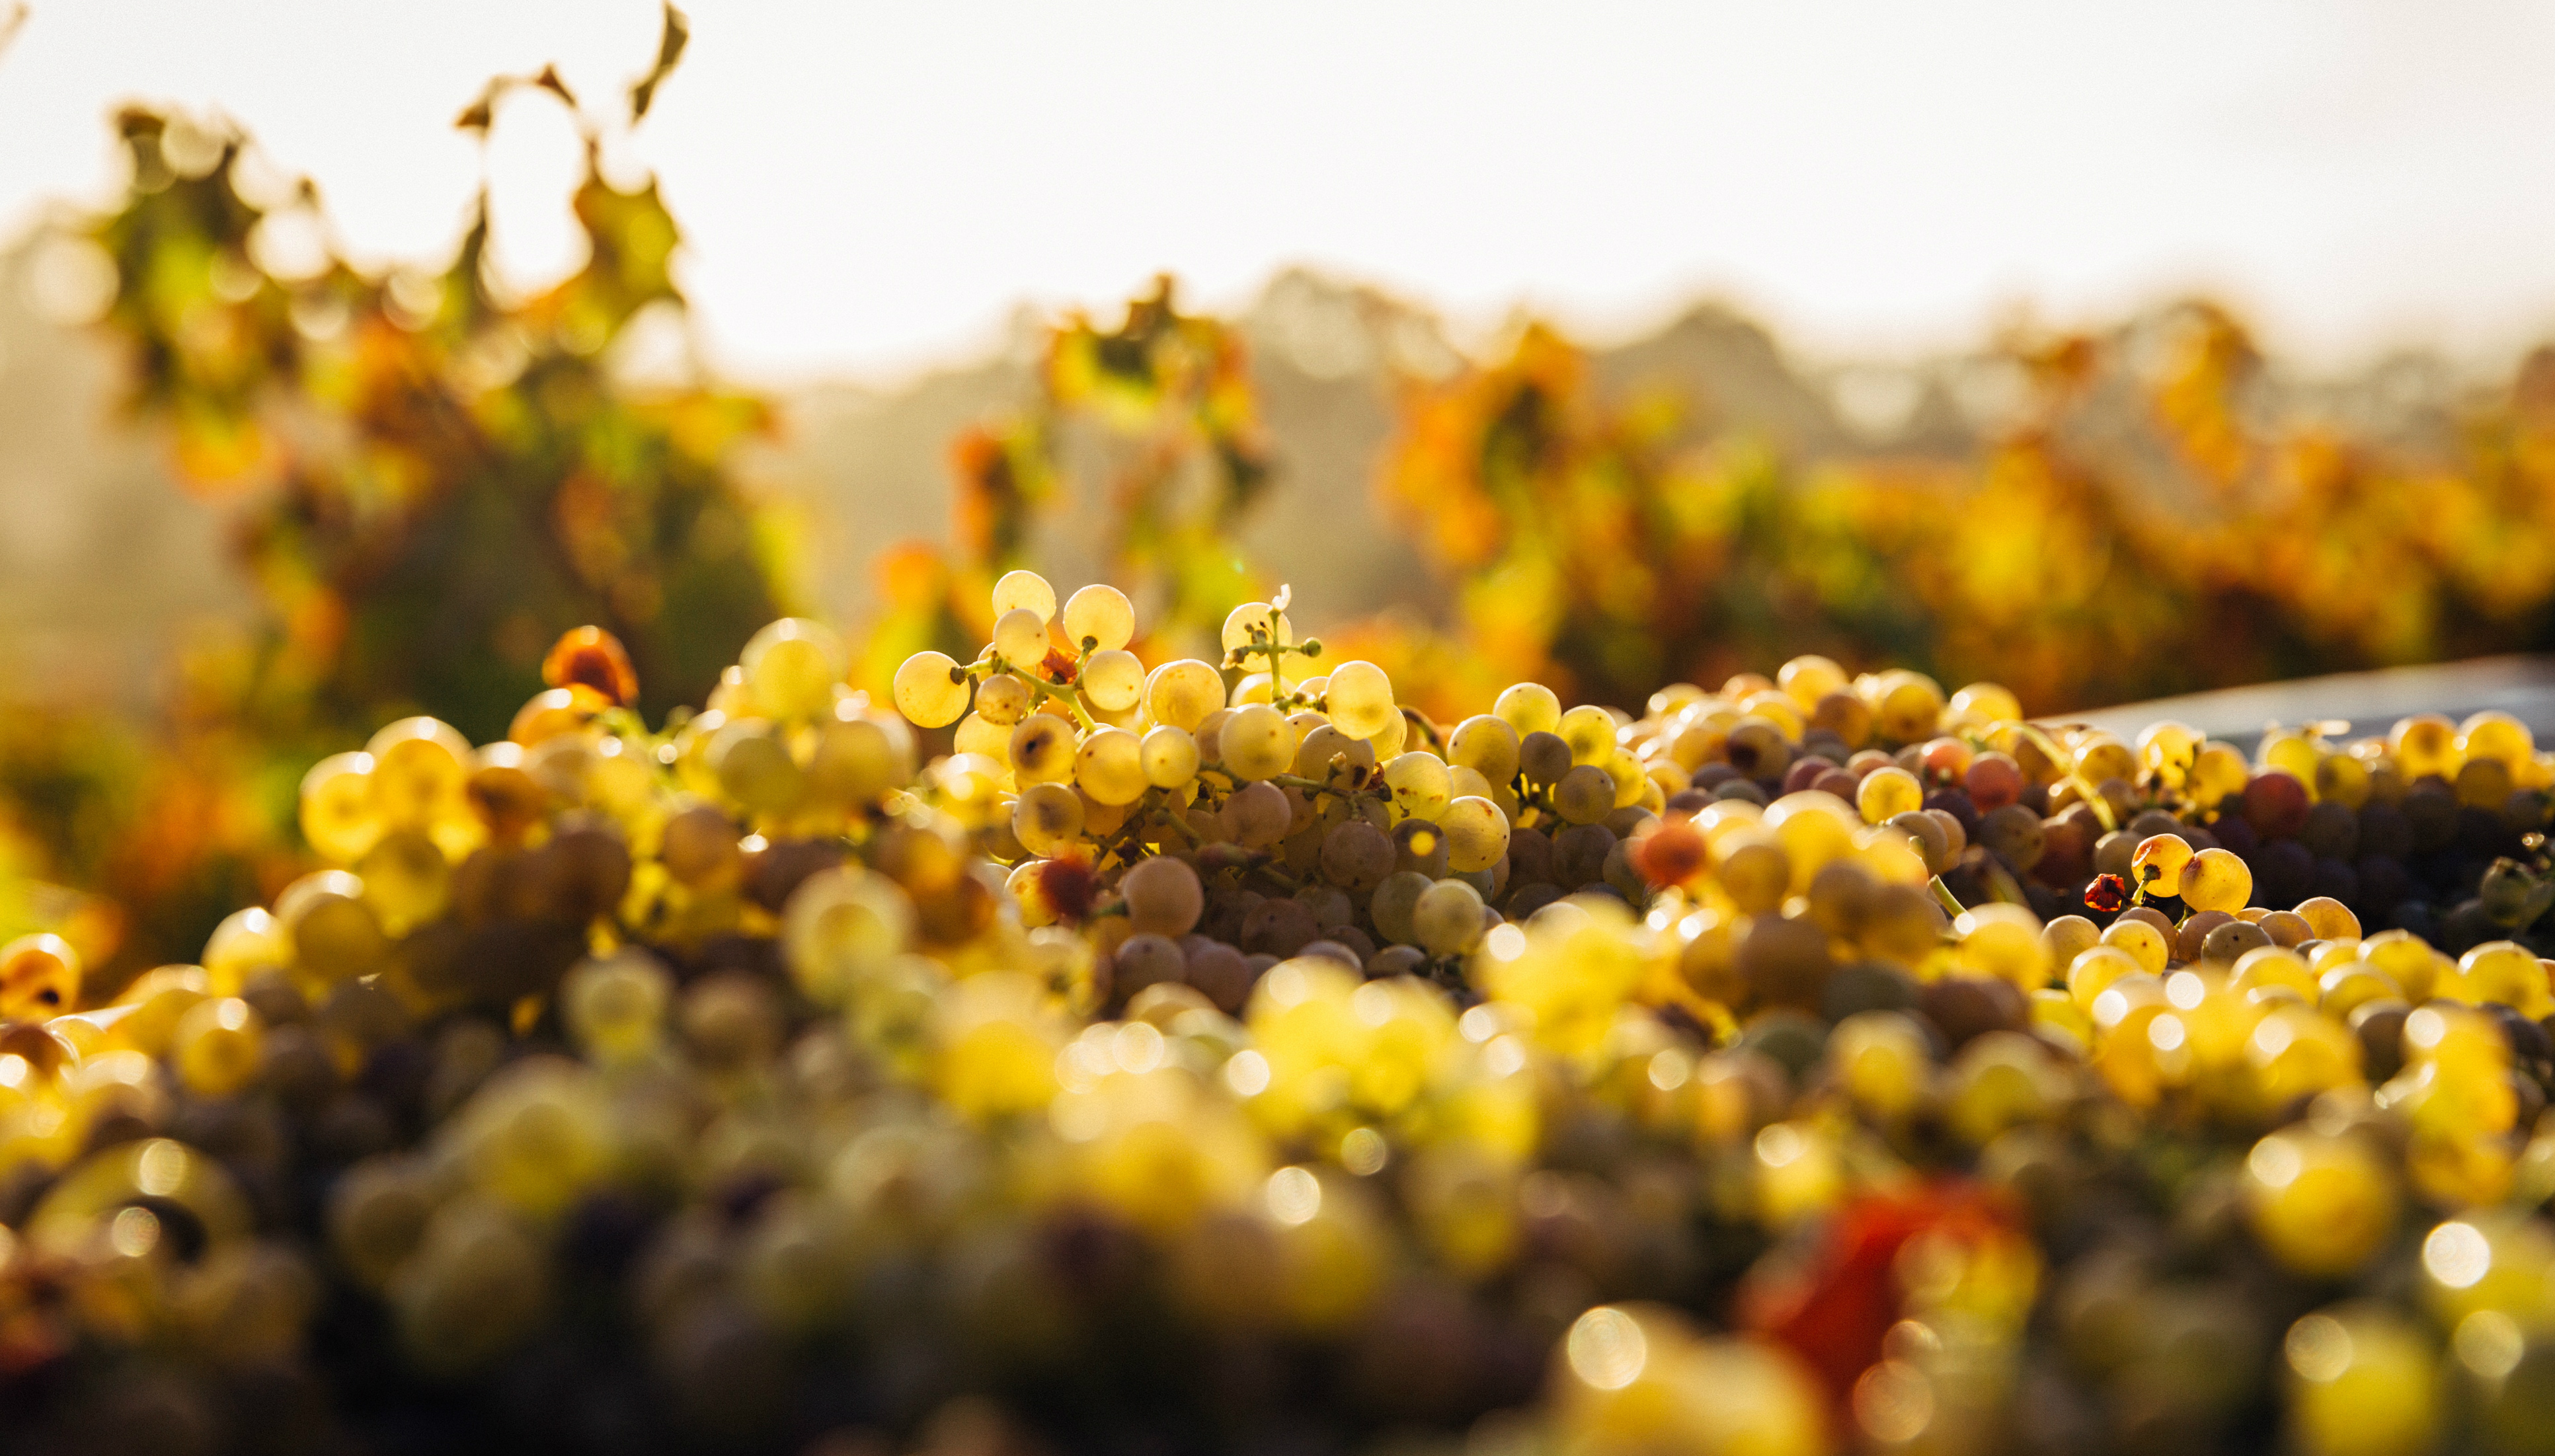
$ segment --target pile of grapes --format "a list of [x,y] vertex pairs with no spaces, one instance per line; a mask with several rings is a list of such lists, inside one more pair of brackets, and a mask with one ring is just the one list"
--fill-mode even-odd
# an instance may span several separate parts
[[703,709],[651,729],[619,644],[591,629],[562,640],[506,741],[475,747],[433,719],[406,719],[309,773],[302,823],[323,869],[93,1007],[69,946],[42,935],[0,949],[0,1440],[29,1452],[1205,1452],[1578,1453],[2536,1451],[2555,1438],[2555,1122],[2543,849],[2555,765],[2509,717],[2408,718],[2382,739],[2274,731],[2253,759],[2167,722],[2133,741],[2023,720],[2009,692],[1796,658],[1777,676],[1663,689],[1639,719],[1522,682],[1451,725],[1401,706],[1385,672],[1297,638],[1284,595],[1232,613],[1217,661],[1141,662],[1128,598],[1013,572],[995,587],[993,640],[972,663],[921,653],[896,673],[894,713],[845,687],[842,644],[796,619],[759,633]]

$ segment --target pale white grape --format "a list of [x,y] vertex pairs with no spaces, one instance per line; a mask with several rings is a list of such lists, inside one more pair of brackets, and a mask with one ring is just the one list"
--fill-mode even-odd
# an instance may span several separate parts
[[1363,739],[1351,736],[1335,725],[1324,722],[1304,733],[1300,741],[1293,771],[1297,776],[1327,781],[1339,760],[1346,760],[1346,765],[1373,769],[1378,764],[1374,748]]
[[1436,882],[1418,897],[1411,913],[1412,928],[1417,942],[1434,956],[1454,955],[1469,948],[1483,933],[1484,901],[1472,885],[1455,878]]
[[1448,739],[1446,758],[1451,765],[1475,768],[1486,781],[1499,785],[1513,782],[1519,770],[1521,734],[1516,727],[1496,715],[1478,714],[1459,724]]
[[1035,695],[1028,682],[1008,671],[990,675],[977,688],[975,710],[989,722],[1007,728],[1016,725],[1032,710]]
[[1451,781],[1445,763],[1432,753],[1423,750],[1400,754],[1384,765],[1384,780],[1393,790],[1395,806],[1402,815],[1434,822],[1444,810],[1451,797]]
[[1554,731],[1570,749],[1574,764],[1606,766],[1613,757],[1616,747],[1616,726],[1614,718],[1603,707],[1585,703],[1562,714]]
[[1231,704],[1236,707],[1250,703],[1270,703],[1275,693],[1273,674],[1263,671],[1249,673],[1238,679],[1230,699]]
[[1146,702],[1155,722],[1192,731],[1208,714],[1226,706],[1226,689],[1222,676],[1213,666],[1195,659],[1168,662],[1154,670],[1147,684]]
[[1375,751],[1379,762],[1387,762],[1403,752],[1409,733],[1408,720],[1398,711],[1389,718],[1381,731],[1364,739]]
[[1074,779],[1085,793],[1101,804],[1126,805],[1141,797],[1148,786],[1144,763],[1145,743],[1130,731],[1113,727],[1100,729],[1086,737],[1075,757]]
[[1095,583],[1079,590],[1065,603],[1062,622],[1066,640],[1076,648],[1102,651],[1123,649],[1133,637],[1136,626],[1132,604],[1124,593],[1113,586]]
[[1053,587],[1035,571],[1017,569],[1005,574],[993,587],[991,603],[993,612],[998,617],[1016,608],[1025,608],[1034,612],[1042,624],[1055,616],[1057,600]]
[[1285,772],[1293,763],[1295,745],[1292,730],[1283,715],[1264,703],[1247,705],[1233,711],[1224,723],[1220,736],[1220,762],[1234,777],[1245,782],[1262,781]]
[[937,651],[924,651],[907,659],[894,676],[893,694],[896,705],[915,725],[926,728],[939,728],[955,722],[967,711],[969,695],[967,682],[954,660]]
[[1130,922],[1138,932],[1177,937],[1191,931],[1203,912],[1203,889],[1195,870],[1185,862],[1167,857],[1155,857],[1141,861],[1127,872],[1120,884]]
[[1592,765],[1581,765],[1571,769],[1552,789],[1552,802],[1562,818],[1574,824],[1596,823],[1616,808],[1617,786],[1606,770]]
[[1043,662],[1049,650],[1045,620],[1033,610],[1023,607],[1007,611],[995,622],[993,644],[997,655],[1017,669],[1034,670]]
[[1509,723],[1521,737],[1538,731],[1555,731],[1561,716],[1561,706],[1557,695],[1549,688],[1539,683],[1529,681],[1513,684],[1500,693],[1494,704],[1494,715]]
[[[1255,630],[1265,636],[1272,632],[1273,612],[1268,603],[1250,602],[1236,607],[1228,616],[1222,628],[1221,640],[1225,651],[1230,655],[1253,645]],[[1291,646],[1295,640],[1290,626],[1279,616],[1275,618],[1275,640],[1278,646]],[[1267,663],[1255,656],[1252,665],[1266,668]]]
[[1332,721],[1356,738],[1372,738],[1387,730],[1390,720],[1399,716],[1391,680],[1384,670],[1370,663],[1354,661],[1339,665],[1330,672],[1326,693],[1327,708]]
[[1038,783],[1026,788],[1014,804],[1010,820],[1014,835],[1029,851],[1048,858],[1075,842],[1083,831],[1085,814],[1081,798],[1071,789],[1056,783]]
[[1051,714],[1037,713],[1024,720],[1013,732],[1008,745],[1007,758],[1019,782],[1024,785],[1038,783],[1066,783],[1071,779],[1078,742],[1073,724]]
[[953,735],[952,752],[979,754],[1000,759],[1008,759],[1008,747],[1017,719],[1013,725],[1001,724],[988,718],[981,711],[970,713],[961,719]]
[[1506,856],[1511,832],[1508,820],[1497,804],[1485,797],[1467,795],[1453,798],[1437,822],[1446,839],[1450,868],[1459,873],[1473,873],[1489,869]]
[[833,686],[842,676],[847,663],[841,637],[823,624],[800,618],[783,618],[767,625],[750,639],[740,655],[739,667],[757,701],[778,716],[794,719],[813,717],[831,707]]
[[1144,695],[1146,680],[1144,667],[1136,656],[1121,649],[1110,649],[1096,654],[1084,665],[1079,680],[1083,692],[1096,707],[1111,713],[1119,713],[1135,707]]
[[1141,742],[1143,775],[1150,785],[1166,789],[1178,789],[1194,780],[1200,764],[1197,740],[1185,729],[1165,724],[1147,733]]
[[1230,796],[1220,811],[1221,824],[1233,841],[1247,847],[1260,848],[1274,844],[1283,837],[1291,826],[1292,810],[1283,791],[1274,785],[1263,782],[1250,785]]

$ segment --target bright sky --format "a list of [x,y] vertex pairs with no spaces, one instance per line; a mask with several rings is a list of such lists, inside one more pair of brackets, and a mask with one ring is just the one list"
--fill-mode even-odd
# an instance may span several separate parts
[[[2093,317],[2198,284],[2250,308],[2276,346],[2348,357],[2410,341],[2492,356],[2555,330],[2555,9],[2529,0],[2305,0],[2109,5],[1880,0],[1727,3],[1125,0],[804,3],[693,0],[694,48],[630,153],[659,172],[691,242],[686,277],[720,363],[761,376],[890,372],[983,348],[1020,301],[1110,303],[1167,267],[1207,301],[1237,304],[1284,265],[1307,262],[1389,286],[1479,327],[1525,302],[1600,335],[1638,330],[1702,292],[1735,298],[1820,350],[1898,351],[1969,340],[2018,302],[2059,319]],[[282,167],[315,176],[348,244],[367,257],[425,257],[448,248],[481,164],[449,121],[489,73],[557,61],[571,84],[600,95],[645,67],[658,25],[648,0],[41,0],[0,68],[0,225],[13,233],[54,197],[103,198],[115,181],[103,118],[127,96],[218,107],[247,125]],[[562,123],[532,102],[508,108],[492,164],[519,273],[556,267],[572,144]]]

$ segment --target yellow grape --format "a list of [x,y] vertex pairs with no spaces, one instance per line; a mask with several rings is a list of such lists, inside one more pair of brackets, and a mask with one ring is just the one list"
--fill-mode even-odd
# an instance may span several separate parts
[[1014,569],[995,582],[991,597],[991,607],[996,619],[1015,608],[1032,610],[1042,624],[1054,618],[1057,600],[1053,587],[1038,573],[1025,569]]
[[1194,731],[1207,715],[1228,705],[1223,677],[1212,665],[1192,659],[1169,662],[1155,669],[1147,683],[1145,695],[1148,710],[1156,723]]
[[1034,672],[1050,652],[1045,618],[1028,608],[1016,608],[1002,614],[993,626],[992,645],[996,655],[1017,671]]
[[1037,713],[1024,720],[1012,733],[1008,747],[1008,761],[1016,778],[1024,785],[1035,783],[1065,784],[1071,781],[1078,745],[1075,728],[1071,722],[1049,713]]
[[1080,838],[1084,825],[1083,800],[1072,789],[1058,783],[1036,783],[1026,788],[1012,807],[1011,822],[1013,833],[1024,847],[1040,856],[1051,857]]
[[300,824],[310,847],[323,857],[343,864],[360,859],[383,835],[388,824],[375,805],[371,778],[374,760],[362,751],[331,755],[312,767],[301,782]]
[[1219,745],[1221,765],[1241,782],[1263,781],[1286,772],[1292,765],[1296,746],[1292,729],[1283,714],[1262,702],[1235,709],[1222,726]]
[[1805,713],[1815,708],[1823,697],[1846,686],[1849,679],[1843,668],[1831,659],[1816,655],[1803,655],[1789,660],[1777,670],[1777,686]]
[[1105,712],[1118,713],[1134,708],[1145,696],[1146,678],[1142,663],[1132,654],[1119,648],[1098,652],[1084,665],[1079,680],[1085,694],[1094,706]]
[[1369,740],[1388,730],[1392,721],[1399,717],[1390,679],[1381,668],[1363,661],[1351,661],[1334,667],[1328,677],[1325,702],[1330,719],[1351,736]]
[[1446,758],[1450,765],[1474,769],[1490,784],[1503,785],[1513,782],[1519,773],[1521,736],[1515,727],[1494,714],[1479,714],[1462,721],[1448,738]]
[[1542,684],[1528,681],[1513,684],[1500,693],[1494,704],[1493,714],[1509,723],[1521,738],[1531,733],[1556,730],[1561,716],[1561,707],[1557,694]]
[[1923,807],[1924,792],[1920,784],[1913,775],[1902,769],[1893,766],[1876,769],[1866,775],[1857,790],[1857,808],[1868,823],[1882,824],[1901,813],[1916,811]]
[[1455,872],[1468,874],[1487,870],[1506,857],[1511,835],[1510,821],[1498,805],[1486,797],[1464,795],[1453,798],[1437,821],[1446,838],[1449,865]]
[[[1221,628],[1221,642],[1228,655],[1253,646],[1256,634],[1263,638],[1274,638],[1275,644],[1281,647],[1292,646],[1295,641],[1291,625],[1279,614],[1275,614],[1268,603],[1252,602],[1235,607]],[[1255,655],[1250,663],[1265,669],[1266,660]]]
[[765,711],[786,719],[810,719],[831,710],[834,685],[845,671],[846,656],[841,638],[825,625],[801,618],[781,618],[757,632],[741,652],[738,665],[750,689]]
[[1393,791],[1396,810],[1401,815],[1433,822],[1443,813],[1451,797],[1451,780],[1444,762],[1432,753],[1420,750],[1399,755],[1386,764],[1383,771],[1386,784]]
[[2227,849],[2211,848],[2193,856],[2181,875],[2181,898],[2193,910],[2220,910],[2232,912],[2243,908],[2251,898],[2252,887],[2251,871],[2243,859]]
[[1125,648],[1135,634],[1134,608],[1124,593],[1112,586],[1094,583],[1077,591],[1064,605],[1062,623],[1067,642],[1077,650],[1107,651]]
[[1106,805],[1133,804],[1148,789],[1145,759],[1145,741],[1123,728],[1102,728],[1085,738],[1075,758],[1074,781],[1093,800]]
[[969,695],[968,682],[953,659],[934,650],[912,655],[900,666],[894,677],[893,694],[896,705],[912,723],[924,728],[939,728],[956,722],[967,711]]
[[1561,715],[1554,730],[1570,750],[1573,764],[1606,767],[1612,759],[1616,748],[1616,724],[1612,715],[1601,706],[1584,704],[1572,708]]
[[1194,781],[1199,767],[1200,758],[1197,740],[1192,734],[1177,726],[1165,725],[1153,729],[1142,739],[1142,767],[1147,782],[1156,788],[1176,789]]

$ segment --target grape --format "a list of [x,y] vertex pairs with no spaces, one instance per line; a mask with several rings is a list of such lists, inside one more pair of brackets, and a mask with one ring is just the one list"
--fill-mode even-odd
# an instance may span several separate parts
[[1102,583],[1082,587],[1063,605],[1062,624],[1066,641],[1082,651],[1107,651],[1123,649],[1134,636],[1135,622],[1132,604],[1122,591]]
[[1433,821],[1442,814],[1451,796],[1451,782],[1445,763],[1434,754],[1423,750],[1399,754],[1384,766],[1383,778],[1393,793],[1397,812],[1405,816]]
[[1418,896],[1410,911],[1411,937],[1433,956],[1450,956],[1466,950],[1484,934],[1484,903],[1473,887],[1460,880],[1441,880],[1431,885]]
[[[324,985],[379,971],[391,947],[372,909],[365,903],[362,880],[343,871],[322,871],[299,880],[279,894],[273,913],[296,966]],[[0,950],[0,985],[7,981],[8,955]]]
[[317,854],[344,864],[358,860],[378,841],[388,825],[374,806],[371,780],[373,761],[369,755],[358,752],[332,755],[312,767],[301,783],[300,823],[306,840]]
[[2213,848],[2199,851],[2182,870],[2180,894],[2185,903],[2196,910],[2218,910],[2232,911],[2243,907],[2250,900],[2252,889],[2252,873],[2242,859],[2224,849]]
[[1197,924],[1204,908],[1203,890],[1195,871],[1184,862],[1166,857],[1149,858],[1132,867],[1120,884],[1130,920],[1139,932],[1174,936],[1185,935]]
[[1777,686],[1805,712],[1810,711],[1823,697],[1847,687],[1848,679],[1842,667],[1830,659],[1815,655],[1805,655],[1788,660],[1776,673]]
[[1569,770],[1553,788],[1552,800],[1556,811],[1567,821],[1574,824],[1589,824],[1604,818],[1616,805],[1616,785],[1604,769],[1582,765]]
[[1521,740],[1520,753],[1521,773],[1530,785],[1549,788],[1558,784],[1574,767],[1569,748],[1556,734],[1538,731],[1529,733]]
[[1026,569],[1015,569],[1008,572],[996,582],[991,595],[991,608],[996,619],[1015,609],[1026,609],[1034,613],[1042,623],[1054,618],[1057,600],[1053,587],[1039,574]]
[[1003,613],[994,624],[992,646],[997,657],[1016,670],[1036,671],[1050,651],[1045,618],[1029,608],[1015,608]]
[[1478,714],[1459,723],[1447,741],[1447,761],[1453,766],[1473,768],[1494,785],[1506,785],[1516,778],[1520,768],[1521,735],[1511,724],[1493,714]]
[[910,720],[922,728],[938,728],[954,723],[968,710],[969,686],[957,664],[944,654],[928,651],[910,656],[900,667],[894,678],[894,696],[897,707]]
[[1027,717],[1013,732],[1008,743],[1008,760],[1013,773],[1023,785],[1071,783],[1079,745],[1073,725],[1064,719],[1045,712]]
[[1275,785],[1262,782],[1245,786],[1227,799],[1220,814],[1225,831],[1234,842],[1256,849],[1272,845],[1287,833],[1291,820],[1291,810],[1282,791]]
[[77,1010],[82,966],[76,950],[60,935],[40,932],[19,937],[0,948],[0,1019],[37,1020]]
[[646,953],[632,948],[603,959],[582,962],[561,985],[562,1016],[584,1053],[604,1064],[633,1064],[658,1046],[673,987],[662,965]]
[[1923,807],[1923,789],[1914,776],[1901,769],[1891,767],[1875,770],[1863,778],[1857,791],[1857,805],[1866,820],[1872,823],[1884,823]]
[[1438,821],[1445,835],[1450,867],[1463,874],[1489,869],[1506,858],[1511,838],[1511,825],[1497,804],[1484,797],[1466,796],[1454,798]]
[[1044,856],[1055,856],[1080,838],[1084,825],[1083,799],[1070,788],[1061,783],[1047,782],[1029,785],[1015,802],[1011,816],[1012,831],[1021,844],[1033,853]]
[[1391,681],[1381,668],[1360,660],[1337,665],[1328,675],[1325,703],[1330,719],[1353,738],[1370,739],[1386,732],[1399,715]]
[[1393,840],[1380,829],[1362,820],[1351,820],[1329,829],[1323,840],[1319,861],[1322,874],[1334,885],[1354,893],[1373,889],[1394,871],[1397,855]]
[[1196,660],[1181,660],[1162,665],[1152,672],[1144,694],[1148,709],[1157,724],[1195,731],[1208,715],[1227,706],[1225,683],[1213,666]]
[[[1254,644],[1255,632],[1264,640],[1274,639],[1277,646],[1291,646],[1295,641],[1291,626],[1280,616],[1274,613],[1268,604],[1255,602],[1237,606],[1228,616],[1221,630],[1221,644],[1228,654],[1238,653]],[[1266,668],[1265,659],[1253,658],[1253,662]]]
[[1145,694],[1145,673],[1142,664],[1134,655],[1123,650],[1109,650],[1094,655],[1084,667],[1079,679],[1085,694],[1093,706],[1104,712],[1116,713],[1134,709]]
[[205,1000],[182,1015],[172,1036],[171,1057],[177,1074],[188,1090],[203,1097],[227,1097],[243,1090],[255,1080],[262,1057],[263,1020],[244,999],[229,997]]
[[1157,789],[1177,789],[1193,782],[1200,764],[1198,740],[1178,727],[1165,724],[1147,733],[1141,743],[1142,767],[1147,783]]
[[431,717],[413,717],[390,724],[375,734],[364,750],[374,763],[370,776],[374,807],[391,826],[424,828],[464,813],[463,787],[470,771],[471,745],[455,730]]
[[1219,763],[1237,779],[1246,782],[1267,780],[1291,768],[1295,751],[1294,735],[1285,717],[1265,703],[1236,708],[1223,725],[1219,737]]
[[842,806],[866,805],[910,782],[916,771],[911,732],[892,720],[883,721],[857,716],[838,715],[820,727],[805,771],[809,792],[820,801]]
[[1008,672],[990,674],[977,688],[975,694],[975,714],[992,726],[1007,728],[1017,725],[1034,706],[1034,693],[1029,684],[1020,677]]
[[741,652],[738,664],[749,688],[766,711],[784,719],[804,720],[832,711],[833,688],[845,672],[846,653],[840,637],[824,625],[802,618],[783,618],[758,631]]
[[1125,729],[1101,728],[1085,736],[1074,758],[1072,780],[1087,795],[1098,804],[1116,806],[1135,803],[1149,787],[1145,769],[1145,741]]
[[1492,713],[1511,725],[1521,737],[1538,732],[1550,732],[1557,728],[1562,710],[1557,695],[1540,683],[1519,682],[1503,690],[1495,701]]
[[1300,739],[1292,772],[1299,777],[1328,781],[1338,766],[1373,771],[1377,766],[1375,749],[1365,740],[1353,737],[1334,725],[1324,722],[1311,727]]
[[1418,944],[1414,915],[1420,899],[1438,883],[1415,871],[1397,871],[1384,877],[1374,890],[1369,911],[1378,932],[1387,941],[1398,944]]
[[1604,708],[1582,704],[1562,714],[1554,731],[1569,750],[1574,764],[1604,766],[1612,759],[1616,747],[1615,720]]
[[2192,846],[2178,834],[2165,833],[2151,836],[2138,842],[2130,858],[2132,884],[2150,895],[2163,898],[2175,898],[2181,896],[2183,877],[2193,858]]

